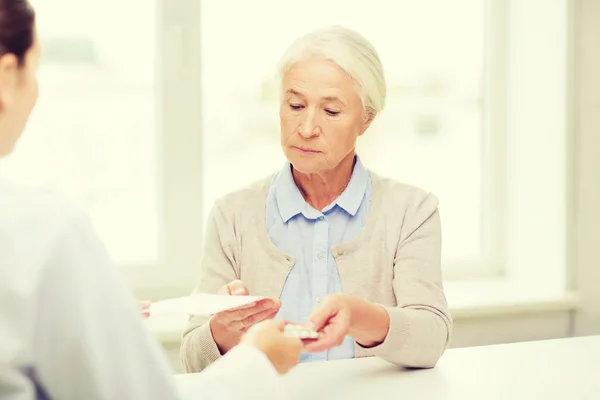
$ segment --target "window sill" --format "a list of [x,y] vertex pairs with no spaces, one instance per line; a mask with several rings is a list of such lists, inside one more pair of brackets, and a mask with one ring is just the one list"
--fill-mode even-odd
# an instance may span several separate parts
[[[485,281],[459,282],[449,282],[445,284],[445,290],[452,316],[455,321],[489,317],[522,315],[575,310],[580,307],[580,298],[576,292],[544,292],[537,289],[521,290],[504,279]],[[187,316],[177,315],[157,315],[149,317],[146,322],[149,329],[163,345],[179,345],[182,333],[188,320]]]
[[580,305],[580,299],[578,293],[564,290],[560,291],[548,290],[530,285],[523,287],[514,284],[506,279],[499,278],[490,280],[455,282],[449,282],[445,284],[445,291],[451,313],[454,320],[460,320],[500,316],[509,316],[533,314],[560,311],[570,311],[578,309]]

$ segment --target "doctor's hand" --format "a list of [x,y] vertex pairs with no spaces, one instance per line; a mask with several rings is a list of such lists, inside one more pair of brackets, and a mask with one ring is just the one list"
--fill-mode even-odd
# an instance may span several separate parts
[[[274,318],[281,306],[281,302],[277,299],[265,299],[240,307],[215,314],[210,321],[210,327],[214,340],[223,355],[240,342],[242,335],[250,328],[257,323]],[[223,294],[241,296],[247,296],[249,293],[247,288],[242,281],[236,280],[224,286],[218,293]]]
[[139,307],[144,318],[148,318],[150,315],[150,308],[151,302],[147,300],[139,300],[137,301],[138,307]]
[[248,330],[248,333],[244,335],[240,342],[255,346],[267,356],[277,371],[281,374],[287,373],[292,368],[298,364],[303,345],[301,340],[297,338],[284,336],[283,330],[286,323],[283,321],[276,322],[271,320],[258,323]]

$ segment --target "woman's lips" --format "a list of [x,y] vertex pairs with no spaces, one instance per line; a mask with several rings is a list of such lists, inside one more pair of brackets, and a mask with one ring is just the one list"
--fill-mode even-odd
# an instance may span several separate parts
[[320,151],[312,149],[300,147],[299,146],[295,146],[293,147],[300,151],[304,153],[314,154],[316,153],[320,153]]

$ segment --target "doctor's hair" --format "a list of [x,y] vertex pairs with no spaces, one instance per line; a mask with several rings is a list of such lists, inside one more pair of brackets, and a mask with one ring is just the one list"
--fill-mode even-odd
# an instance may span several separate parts
[[20,67],[24,64],[26,54],[33,44],[35,39],[35,14],[33,9],[27,0],[0,0],[0,57],[6,54],[13,54],[17,59]]

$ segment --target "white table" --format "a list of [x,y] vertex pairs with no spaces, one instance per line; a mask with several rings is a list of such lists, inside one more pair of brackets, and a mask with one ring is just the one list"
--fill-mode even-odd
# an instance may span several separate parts
[[[290,400],[383,399],[423,400],[434,399],[462,400],[479,399],[575,400],[600,399],[600,336],[586,337],[447,350],[436,368],[429,370],[408,370],[397,367],[377,358],[369,358],[302,364],[283,378]],[[192,374],[176,376],[178,384],[183,386],[196,377]]]

